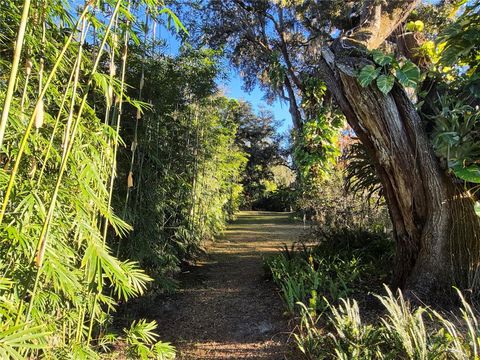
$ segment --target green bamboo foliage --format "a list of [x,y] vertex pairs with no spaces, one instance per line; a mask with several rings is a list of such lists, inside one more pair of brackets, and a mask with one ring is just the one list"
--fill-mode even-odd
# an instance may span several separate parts
[[0,3],[0,74],[9,74],[0,80],[0,102],[3,111],[0,130],[0,358],[84,358],[117,357],[111,346],[120,340],[126,344],[126,357],[172,359],[176,353],[170,344],[159,342],[154,332],[156,323],[137,319],[121,334],[110,333],[114,313],[119,303],[143,294],[153,275],[159,288],[168,288],[180,262],[195,255],[204,240],[217,234],[237,209],[241,191],[240,174],[246,163],[245,155],[235,146],[237,103],[216,94],[215,79],[219,72],[217,53],[207,50],[185,50],[176,58],[159,55],[158,25],[173,22],[178,31],[186,31],[173,13],[157,1],[106,0],[90,1],[73,8],[62,0],[31,0],[18,7]]
[[[91,1],[84,4],[78,9],[71,9],[69,3],[58,0],[27,1],[18,8],[10,3],[0,3],[0,73],[8,74],[8,81],[0,81],[0,103],[3,109],[0,127],[0,235],[0,357],[21,359],[31,357],[95,359],[102,356],[117,338],[107,334],[112,312],[119,302],[143,294],[150,279],[134,262],[116,258],[108,246],[107,235],[117,238],[125,236],[132,227],[113,213],[111,205],[118,147],[122,144],[119,134],[124,102],[139,109],[142,105],[125,94],[125,77],[130,39],[137,37],[134,30],[138,15],[147,11],[157,18],[164,5],[153,0],[132,4],[126,0]],[[175,352],[168,344],[158,343],[153,333],[155,323],[137,322],[125,333],[124,340],[131,349],[131,356],[137,358],[157,357],[172,358]],[[114,68],[122,69],[118,75]]]
[[121,257],[138,260],[149,275],[155,278],[157,288],[164,290],[173,289],[172,275],[178,271],[181,261],[194,258],[201,248],[203,241],[219,233],[238,207],[241,190],[240,175],[246,161],[245,155],[234,145],[237,128],[235,117],[238,102],[216,95],[215,78],[219,72],[217,54],[209,50],[184,50],[177,56],[158,56],[156,41],[145,35],[153,26],[150,15],[149,20],[140,26],[144,33],[138,46],[140,51],[133,51],[129,57],[129,71],[126,82],[138,85],[129,89],[129,95],[149,104],[141,113],[129,104],[125,108],[121,132],[126,145],[119,148],[118,161],[118,180],[115,184],[113,208],[123,209],[126,221],[133,225],[134,230],[125,238],[117,240],[117,248]]
[[4,137],[10,109],[13,98],[13,95],[18,72],[21,55],[27,22],[31,4],[31,0],[24,0],[23,8],[19,26],[17,38],[14,49],[14,55],[12,61],[10,76],[9,77],[7,90],[5,96],[1,117],[0,122],[0,149],[2,146]]

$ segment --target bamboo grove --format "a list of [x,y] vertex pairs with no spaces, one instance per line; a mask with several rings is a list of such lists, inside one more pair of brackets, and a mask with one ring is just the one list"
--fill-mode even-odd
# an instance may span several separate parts
[[24,2],[0,1],[0,102],[2,112],[0,126],[0,358],[96,358],[109,356],[119,343],[125,344],[126,353],[133,358],[173,358],[176,351],[168,344],[160,342],[155,334],[156,323],[138,319],[122,332],[113,325],[114,313],[119,304],[144,293],[154,278],[158,288],[168,288],[173,283],[169,280],[181,261],[195,255],[202,240],[218,232],[237,208],[241,191],[240,176],[247,157],[235,146],[237,102],[216,94],[215,79],[220,70],[216,52],[183,49],[177,57],[163,55],[159,32],[172,24],[178,32],[186,31],[173,13],[159,1],[103,0],[81,3],[58,0],[25,0]]

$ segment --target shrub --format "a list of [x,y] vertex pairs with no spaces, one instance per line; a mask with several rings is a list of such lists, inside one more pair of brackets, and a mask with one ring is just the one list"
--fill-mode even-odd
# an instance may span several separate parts
[[[362,273],[366,271],[366,265],[358,258],[354,256],[348,259],[345,259],[335,255],[327,258],[320,257],[317,248],[311,248],[304,246],[294,246],[290,249],[286,247],[282,253],[266,260],[267,267],[268,267],[274,280],[279,287],[288,312],[292,314],[295,312],[295,304],[298,302],[306,303],[313,298],[312,294],[321,295],[320,299],[325,298],[336,301],[342,297],[349,296],[354,291],[354,285],[357,281]],[[326,303],[323,301],[315,301],[315,306],[314,310],[324,310]]]
[[266,266],[272,277],[279,287],[288,312],[293,315],[296,302],[307,303],[311,297],[312,290],[316,292],[321,300],[317,302],[317,310],[323,310],[326,305],[323,298],[336,302],[341,298],[349,296],[363,287],[367,282],[369,287],[376,283],[380,286],[385,280],[388,275],[393,253],[392,241],[384,234],[343,228],[342,229],[325,231],[317,238],[318,244],[311,246],[300,244],[294,245],[289,249],[286,245],[282,252],[266,260]]
[[314,231],[313,236],[318,243],[312,250],[316,255],[317,258],[328,258],[336,256],[343,259],[351,259],[355,257],[359,259],[363,264],[368,265],[379,277],[385,277],[389,275],[391,266],[390,265],[394,255],[394,245],[392,239],[385,233],[381,231],[370,231],[354,228],[343,227],[334,229],[330,228],[324,229],[320,228]]

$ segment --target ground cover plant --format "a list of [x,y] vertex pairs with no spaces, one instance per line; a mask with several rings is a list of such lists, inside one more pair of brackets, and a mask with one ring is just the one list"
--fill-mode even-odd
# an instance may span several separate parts
[[[461,303],[458,317],[447,316],[429,308],[421,306],[413,308],[404,298],[401,292],[394,294],[386,287],[387,295],[377,297],[385,313],[374,323],[362,319],[362,313],[357,302],[351,299],[341,299],[338,305],[331,305],[329,314],[323,320],[306,305],[301,305],[301,323],[295,338],[298,348],[310,359],[474,359],[478,357],[479,329],[478,316],[466,300],[458,293]],[[322,321],[323,325],[319,326]]]
[[291,315],[298,312],[298,301],[307,304],[315,311],[324,311],[330,302],[336,303],[340,298],[345,298],[355,293],[367,292],[380,287],[382,283],[388,280],[389,267],[392,259],[392,244],[383,233],[373,233],[366,231],[340,229],[332,233],[328,233],[320,245],[297,244],[291,247],[286,247],[277,255],[266,260],[266,264],[273,279],[279,286],[288,311]]
[[285,306],[286,314],[295,320],[293,335],[296,347],[309,359],[470,359],[478,357],[479,333],[478,314],[458,290],[458,302],[461,306],[452,312],[435,310],[429,306],[410,303],[400,291],[394,293],[385,285],[390,275],[393,252],[391,240],[382,233],[374,233],[366,231],[338,229],[321,240],[319,245],[298,244],[284,249],[278,254],[266,259],[265,264],[269,274],[277,285]]

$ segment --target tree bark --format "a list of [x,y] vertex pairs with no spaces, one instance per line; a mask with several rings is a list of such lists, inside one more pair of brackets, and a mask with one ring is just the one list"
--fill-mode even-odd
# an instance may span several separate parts
[[446,293],[454,284],[464,289],[477,289],[477,266],[479,258],[480,227],[479,218],[475,215],[471,198],[456,186],[446,171],[441,168],[422,125],[421,119],[414,106],[401,86],[397,84],[387,96],[381,93],[374,84],[362,89],[355,76],[357,70],[369,62],[361,51],[346,50],[345,44],[338,44],[323,50],[319,66],[319,75],[326,83],[350,124],[370,152],[383,187],[394,229],[396,244],[396,256],[392,286],[410,290],[422,299],[438,293]]

